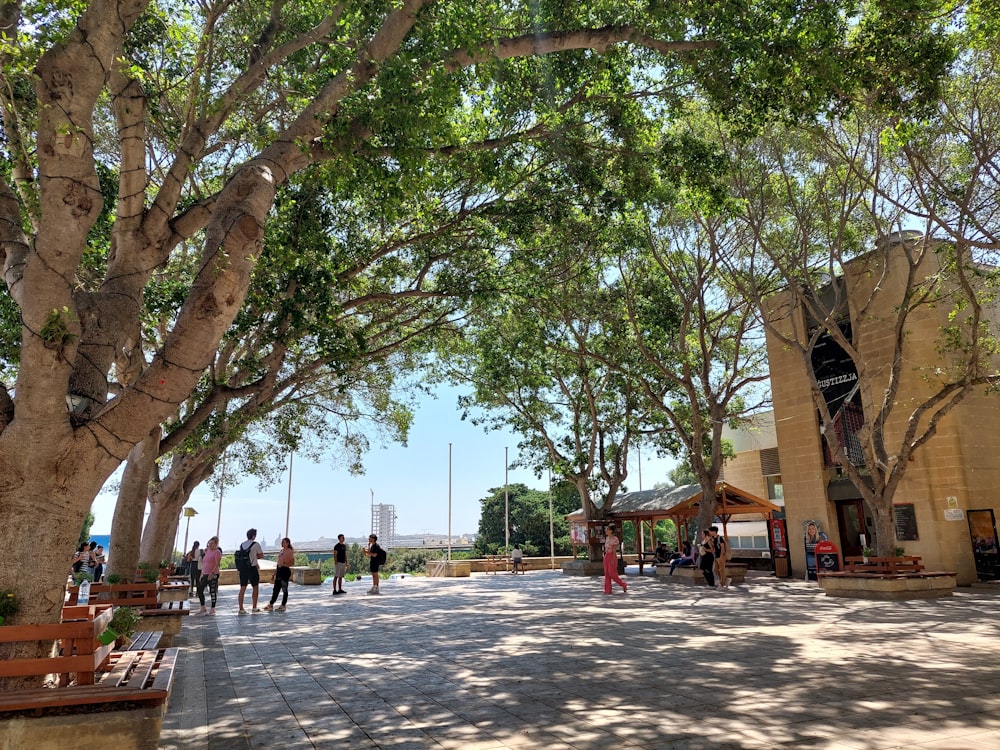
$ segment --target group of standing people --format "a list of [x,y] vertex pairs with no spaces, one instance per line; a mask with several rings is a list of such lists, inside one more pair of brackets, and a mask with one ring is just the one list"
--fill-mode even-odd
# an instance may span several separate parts
[[[372,586],[366,594],[373,595],[380,595],[380,569],[386,563],[387,553],[378,543],[377,534],[370,534],[367,546],[361,551],[369,560],[369,571],[372,576]],[[334,569],[332,595],[341,595],[346,593],[343,588],[343,583],[348,569],[347,548],[345,536],[339,533],[337,544],[333,547],[334,563]]]
[[[726,538],[719,534],[718,526],[712,526],[702,532],[702,539],[698,551],[698,564],[709,587],[721,586],[726,588],[730,582],[726,574],[726,562],[732,555]],[[620,541],[614,525],[605,526],[603,567],[604,571],[604,593],[608,595],[612,594],[613,588],[612,584],[617,583],[622,589],[623,593],[627,593],[627,584],[621,579],[618,567],[619,559]],[[671,560],[671,575],[677,565],[691,565],[695,558],[691,545],[685,541],[682,555]]]
[[71,569],[74,574],[82,571],[90,574],[94,583],[101,582],[107,562],[103,546],[94,541],[80,543],[80,547],[74,552],[71,562]]
[[[247,538],[236,551],[234,557],[239,576],[238,611],[240,615],[248,614],[245,605],[246,588],[251,587],[251,613],[257,613],[261,611],[258,605],[260,578],[260,561],[264,556],[262,546],[256,541],[257,531],[254,527],[247,531]],[[285,611],[287,606],[288,590],[294,558],[294,549],[289,537],[281,539],[281,549],[278,555],[273,588],[269,603],[264,607],[262,611]],[[282,598],[281,604],[275,607],[279,594]]]
[[709,587],[728,587],[729,583],[726,573],[726,562],[731,556],[730,548],[726,539],[719,534],[718,527],[714,525],[702,531],[703,536],[699,550],[699,566]]

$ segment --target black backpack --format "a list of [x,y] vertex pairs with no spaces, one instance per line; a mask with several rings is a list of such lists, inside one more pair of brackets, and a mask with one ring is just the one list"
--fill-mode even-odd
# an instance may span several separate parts
[[380,547],[375,559],[376,559],[377,565],[381,566],[385,564],[387,560],[387,553],[385,549]]
[[240,545],[234,553],[234,561],[238,570],[244,570],[250,567],[251,563],[250,561],[249,548]]

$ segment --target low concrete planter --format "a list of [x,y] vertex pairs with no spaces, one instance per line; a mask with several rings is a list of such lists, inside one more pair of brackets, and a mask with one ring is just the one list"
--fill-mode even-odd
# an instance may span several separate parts
[[[691,566],[677,567],[671,576],[669,565],[656,566],[657,579],[670,583],[685,585],[702,586],[707,586],[707,582],[700,568]],[[741,563],[727,563],[726,569],[727,575],[733,585],[745,583],[748,565]]]
[[956,587],[956,574],[952,572],[932,572],[889,574],[835,572],[818,575],[818,584],[828,596],[877,600],[896,600],[938,598],[952,595]]
[[158,597],[161,602],[174,601],[185,601],[189,599],[190,586],[186,585],[168,584],[160,588]]
[[0,719],[0,750],[20,750],[28,748],[113,748],[117,750],[157,750],[166,704],[149,707],[93,712],[94,706],[81,707],[78,712],[36,716],[16,716]]
[[563,574],[577,576],[603,576],[603,562],[595,562],[587,560],[577,559],[562,564],[562,570]]
[[427,561],[425,570],[428,576],[433,577],[470,577],[471,573],[471,563],[467,560],[458,560],[446,561],[440,560],[438,561]]
[[306,566],[298,566],[291,569],[291,581],[300,585],[320,585],[323,581],[323,577],[320,569]]

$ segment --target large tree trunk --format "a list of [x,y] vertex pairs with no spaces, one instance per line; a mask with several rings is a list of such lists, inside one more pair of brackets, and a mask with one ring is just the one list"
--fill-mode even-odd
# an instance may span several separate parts
[[154,563],[172,557],[181,512],[189,500],[194,489],[212,474],[214,461],[193,457],[183,456],[174,460],[166,477],[149,492],[150,514],[143,533],[140,551],[141,561]]
[[[15,590],[21,608],[8,622],[14,624],[57,622],[60,618],[67,580],[71,571],[71,557],[76,545],[82,523],[93,499],[113,470],[115,463],[86,436],[73,433],[67,421],[60,425],[31,424],[26,420],[14,421],[0,436],[0,548],[14,555],[5,570],[16,575],[8,587]],[[46,655],[52,643],[6,645],[0,652],[0,658],[38,658]],[[2,690],[13,690],[25,682],[4,681]],[[25,549],[30,549],[30,560],[25,557]],[[39,678],[26,681],[37,685]]]
[[158,426],[147,438],[133,448],[129,455],[120,487],[112,524],[109,558],[109,572],[121,575],[124,580],[131,580],[140,560],[140,544],[143,528],[143,520],[155,461],[158,455],[161,430]]

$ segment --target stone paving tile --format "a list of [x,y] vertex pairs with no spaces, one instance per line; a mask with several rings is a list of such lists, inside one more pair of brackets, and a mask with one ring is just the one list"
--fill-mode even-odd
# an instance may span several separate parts
[[754,579],[732,592],[715,592],[666,584],[651,578],[631,581],[628,595],[604,598],[599,581],[546,572],[523,577],[475,576],[470,579],[410,579],[385,585],[382,597],[364,597],[356,587],[350,596],[331,598],[325,587],[293,587],[288,612],[236,616],[236,588],[220,590],[219,616],[189,618],[175,644],[183,648],[160,750],[210,750],[372,748],[455,750],[570,750],[815,748],[823,750],[886,750],[893,748],[1000,750],[1000,599],[993,591],[962,590],[947,600],[908,602],[866,602],[826,598],[809,582]]

